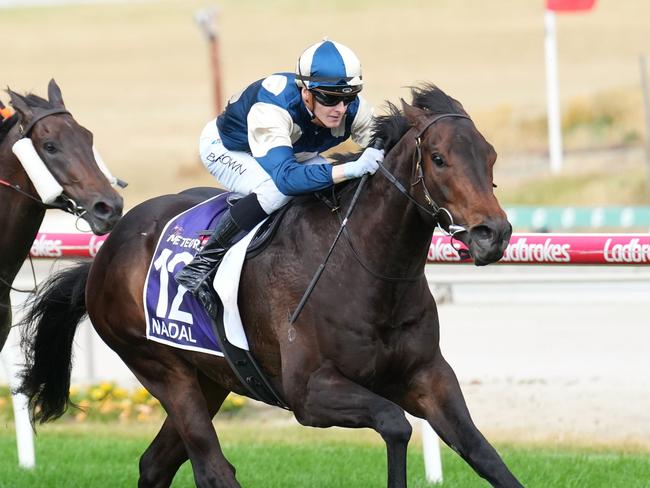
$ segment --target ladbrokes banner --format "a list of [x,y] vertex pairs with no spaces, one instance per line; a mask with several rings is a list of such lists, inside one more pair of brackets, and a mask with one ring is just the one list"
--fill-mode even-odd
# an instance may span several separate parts
[[[650,264],[650,234],[558,234],[514,234],[501,262],[515,264],[530,264],[534,263],[549,264],[627,264],[646,265]],[[94,257],[106,237],[87,234],[42,233],[38,234],[31,249],[31,256],[37,258]],[[448,236],[434,235],[429,251],[428,262],[449,263],[462,262],[454,248],[466,248],[457,241],[452,242]]]
[[[646,265],[650,264],[650,234],[545,234],[517,234],[513,235],[500,263],[521,264],[630,264]],[[429,262],[462,262],[455,249],[467,249],[464,245],[454,240],[453,245],[448,236],[438,236],[434,235],[428,257]]]

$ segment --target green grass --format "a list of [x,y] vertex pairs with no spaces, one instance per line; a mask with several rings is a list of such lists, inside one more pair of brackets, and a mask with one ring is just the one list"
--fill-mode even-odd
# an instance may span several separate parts
[[[223,450],[236,468],[238,479],[244,487],[385,487],[386,466],[384,445],[376,434],[368,430],[356,431],[337,429],[318,430],[283,424],[237,421],[219,421]],[[43,487],[109,487],[136,486],[139,456],[153,437],[156,426],[133,424],[122,425],[61,423],[40,428],[37,440],[37,468],[32,471],[18,469],[13,432],[7,426],[0,433],[0,488]],[[504,460],[526,487],[624,487],[629,488],[650,486],[650,456],[646,453],[631,453],[544,447],[496,446]],[[488,487],[451,449],[443,448],[444,486],[461,487]],[[409,487],[426,487],[420,442],[417,437],[411,442],[408,461]],[[194,486],[190,466],[186,463],[177,475],[173,487]]]

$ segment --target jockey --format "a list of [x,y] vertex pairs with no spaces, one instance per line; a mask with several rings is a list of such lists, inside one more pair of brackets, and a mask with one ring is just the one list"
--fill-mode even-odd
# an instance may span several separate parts
[[344,45],[326,39],[307,48],[298,59],[295,73],[278,73],[253,83],[230,99],[224,112],[205,126],[199,140],[200,156],[207,169],[228,190],[245,195],[226,212],[203,249],[175,277],[176,281],[196,295],[208,280],[225,253],[236,241],[243,231],[249,232],[266,217],[283,206],[295,196],[324,189],[336,183],[374,173],[383,159],[383,150],[367,148],[357,160],[335,166],[331,165],[320,153],[350,138],[364,148],[370,143],[373,108],[358,94],[362,89],[361,64],[355,54]]

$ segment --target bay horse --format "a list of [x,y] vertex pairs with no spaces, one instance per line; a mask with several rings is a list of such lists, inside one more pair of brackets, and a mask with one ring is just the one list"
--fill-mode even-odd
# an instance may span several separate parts
[[[412,430],[404,411],[428,421],[441,438],[479,474],[496,487],[522,486],[472,422],[456,377],[439,349],[439,324],[436,306],[423,272],[435,224],[465,227],[456,237],[466,243],[477,266],[499,261],[510,239],[511,227],[493,192],[493,166],[497,156],[460,104],[432,84],[414,88],[412,105],[402,101],[402,111],[389,103],[389,113],[377,119],[373,137],[385,140],[384,169],[368,179],[347,225],[346,240],[338,245],[298,320],[290,327],[290,317],[339,228],[339,218],[320,200],[308,197],[290,207],[266,251],[244,262],[238,299],[251,350],[270,381],[303,426],[372,428],[382,436],[387,448],[387,487],[406,487],[406,452]],[[164,407],[168,416],[155,438],[139,460],[139,487],[168,487],[181,464],[190,459],[197,487],[239,487],[234,468],[223,455],[212,420],[228,393],[249,394],[223,358],[171,347],[145,339],[143,285],[153,251],[165,221],[203,200],[199,190],[149,199],[125,214],[91,263],[86,261],[51,277],[28,313],[24,344],[27,360],[20,390],[28,396],[33,420],[42,422],[58,418],[68,407],[72,341],[78,324],[86,312],[98,333]],[[337,190],[342,209],[351,203],[354,183]]]
[[[123,207],[122,197],[115,191],[96,163],[93,151],[93,137],[91,132],[77,123],[65,107],[60,90],[55,81],[51,80],[48,87],[48,101],[34,94],[21,95],[8,89],[15,112],[6,118],[0,116],[0,227],[2,234],[0,241],[0,351],[10,330],[12,320],[10,297],[11,286],[33,243],[47,208],[58,208],[77,215],[86,220],[95,234],[104,234],[110,231],[121,216]],[[23,166],[11,150],[15,142],[26,137],[30,138],[37,154],[63,189],[63,193],[51,204],[43,203]],[[0,108],[5,113],[10,113],[0,101]]]

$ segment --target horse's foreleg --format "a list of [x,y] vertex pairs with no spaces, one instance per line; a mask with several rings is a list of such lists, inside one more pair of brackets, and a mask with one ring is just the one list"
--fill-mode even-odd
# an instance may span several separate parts
[[311,375],[303,398],[296,398],[291,402],[295,407],[294,412],[300,424],[318,427],[340,426],[354,428],[371,427],[381,435],[387,445],[388,473],[388,488],[406,487],[406,452],[412,429],[404,414],[402,408],[342,376],[337,369],[328,364],[324,364]]
[[[132,356],[126,362],[141,382],[162,404],[169,417],[158,436],[153,449],[164,454],[174,464],[180,465],[187,455],[191,462],[197,487],[241,487],[236,479],[234,470],[223,454],[211,419],[216,411],[214,404],[224,392],[217,393],[215,399],[206,399],[201,387],[196,369],[176,356],[176,352],[157,345],[149,345],[157,351],[149,355],[143,354],[142,349],[135,353],[139,356],[134,360]],[[161,461],[152,457],[153,451],[148,450],[149,456],[141,461],[141,470],[143,462],[159,463]],[[182,440],[183,451],[172,443],[175,438]],[[164,486],[162,475],[171,476],[167,473],[161,473],[160,484],[152,486]],[[148,465],[144,470],[147,475],[152,473]],[[146,479],[141,479],[141,486],[146,486]]]
[[[140,469],[140,476],[138,484],[140,488],[160,488],[170,486],[175,475],[179,468],[188,458],[187,451],[179,434],[171,419],[167,416],[162,427],[156,437],[141,457],[139,465]],[[227,396],[229,392],[210,382],[205,377],[201,376],[201,385],[208,407],[210,416],[214,416]]]
[[408,412],[418,417],[426,418],[436,433],[470,465],[477,473],[496,487],[521,487],[520,483],[509,470],[498,454],[476,427],[471,418],[455,374],[439,351],[435,358],[429,366],[419,371],[410,382],[412,386],[402,404]]

